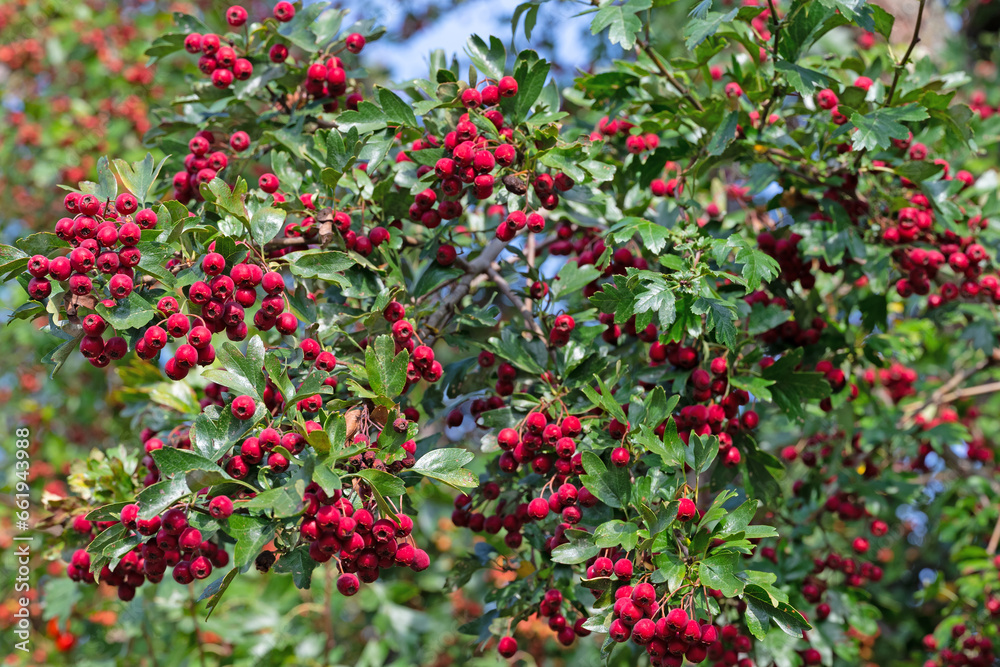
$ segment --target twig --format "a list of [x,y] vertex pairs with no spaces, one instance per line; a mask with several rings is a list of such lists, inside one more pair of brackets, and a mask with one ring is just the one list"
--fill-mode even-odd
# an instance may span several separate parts
[[206,663],[205,658],[204,646],[203,646],[197,614],[197,603],[194,594],[193,584],[189,584],[190,612],[194,627],[194,632],[199,654],[201,667],[205,667]]
[[544,340],[545,336],[544,332],[535,319],[532,310],[518,295],[514,293],[510,285],[499,273],[493,266],[487,267],[487,274],[500,290],[512,303],[521,313],[527,326],[540,338]]
[[268,242],[264,246],[264,251],[267,252],[293,246],[301,245],[308,246],[310,241],[302,237],[282,237]]
[[995,555],[997,550],[998,544],[1000,544],[1000,516],[998,516],[997,522],[996,522],[987,547],[987,553],[991,556]]
[[703,112],[705,107],[690,92],[665,66],[659,58],[655,51],[648,42],[640,42],[638,46],[649,56],[656,66],[659,71],[682,96],[687,100],[699,111]]
[[1000,391],[1000,382],[992,382],[981,385],[959,389],[948,394],[942,398],[942,402],[949,402],[958,399],[981,395]]
[[956,389],[970,377],[982,370],[995,364],[997,359],[990,357],[978,363],[974,366],[957,373],[920,403],[910,404],[903,409],[903,415],[898,424],[898,428],[906,428],[911,424],[914,418],[929,406],[945,402],[945,397]]
[[890,106],[901,74],[907,63],[917,43],[920,41],[919,34],[922,22],[922,17],[926,0],[919,0],[919,6],[913,34],[911,41],[901,61],[897,64],[891,85],[884,102],[881,106],[886,107]]
[[474,280],[485,273],[499,255],[506,247],[507,243],[498,239],[493,239],[482,251],[476,259],[468,263],[465,275],[443,299],[438,307],[425,321],[423,337],[437,337],[440,331],[448,320],[453,314],[454,310],[465,296],[469,293]]

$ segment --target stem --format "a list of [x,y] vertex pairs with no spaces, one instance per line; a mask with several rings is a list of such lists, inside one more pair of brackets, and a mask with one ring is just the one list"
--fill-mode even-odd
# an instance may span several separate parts
[[194,632],[199,654],[200,662],[201,667],[205,667],[206,665],[204,648],[201,637],[199,624],[197,616],[197,603],[194,594],[193,584],[188,585],[190,605],[190,613],[194,626]]
[[481,275],[485,274],[495,260],[506,247],[507,243],[498,239],[493,239],[482,251],[476,259],[468,263],[465,274],[448,295],[444,297],[436,310],[429,316],[424,325],[425,337],[429,336],[433,338],[439,336],[441,330],[452,316],[459,303],[470,292],[473,281]]
[[908,61],[916,45],[919,41],[919,33],[922,22],[922,18],[926,0],[919,0],[918,12],[913,35],[909,45],[901,61],[897,64],[891,85],[884,102],[882,106],[886,107],[890,106],[897,87],[900,76]]
[[526,326],[530,329],[540,338],[544,340],[545,336],[544,332],[534,318],[533,312],[519,296],[514,292],[509,284],[499,273],[493,266],[487,268],[486,272],[489,277],[497,286],[500,290],[512,303],[521,313],[524,319]]
[[663,77],[667,79],[672,86],[689,102],[700,112],[704,111],[703,105],[690,92],[665,66],[659,58],[655,51],[648,42],[642,42],[637,46],[650,57]]

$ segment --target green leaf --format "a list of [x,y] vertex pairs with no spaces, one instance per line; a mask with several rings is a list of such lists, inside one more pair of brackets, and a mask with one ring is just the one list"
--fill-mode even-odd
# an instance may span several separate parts
[[62,342],[49,352],[42,357],[42,363],[53,366],[49,378],[53,378],[73,352],[78,349],[83,333],[73,339]]
[[614,466],[609,470],[600,458],[593,452],[586,451],[581,454],[584,468],[587,474],[580,477],[582,483],[600,500],[611,507],[618,508],[627,506],[631,490],[631,479],[628,469]]
[[642,218],[632,217],[627,217],[620,220],[607,231],[612,241],[623,244],[628,243],[634,235],[638,234],[642,242],[643,247],[655,254],[659,254],[667,247],[670,242],[671,233],[669,229],[659,224]]
[[733,597],[743,592],[745,584],[742,580],[736,577],[740,555],[734,552],[730,552],[712,556],[700,562],[698,566],[702,584],[721,591],[725,597]]
[[380,87],[376,87],[380,104],[383,110],[390,121],[396,125],[407,127],[418,127],[417,121],[411,106],[407,104],[398,96],[392,91],[387,88]]
[[762,283],[770,280],[778,276],[780,272],[780,266],[776,260],[752,245],[743,237],[737,234],[733,234],[726,240],[726,246],[735,249],[735,261],[743,265],[741,273],[745,282],[747,293],[758,290]]
[[575,262],[567,262],[559,271],[556,278],[551,285],[553,298],[557,298],[561,295],[571,295],[575,294],[588,284],[600,277],[603,272],[591,265],[581,267]]
[[465,50],[474,65],[489,78],[498,80],[504,76],[506,57],[506,51],[501,41],[495,36],[490,36],[490,46],[486,45],[485,41],[477,35],[471,35],[466,42]]
[[346,132],[352,129],[356,130],[359,134],[367,134],[387,127],[389,118],[383,110],[368,100],[360,102],[356,111],[350,110],[341,113],[338,119],[338,127],[340,131]]
[[676,301],[674,293],[661,276],[657,275],[652,275],[641,280],[639,289],[636,294],[634,309],[636,316],[636,326],[637,330],[645,329],[652,319],[653,314],[657,315],[660,329],[668,328],[676,319]]
[[132,291],[126,299],[117,302],[114,308],[107,308],[103,303],[98,303],[94,309],[107,321],[109,325],[120,331],[140,328],[158,316],[155,306],[142,297],[138,291]]
[[708,145],[708,154],[714,156],[721,155],[730,144],[736,139],[736,135],[738,122],[738,111],[734,110],[728,113],[712,138]]
[[[328,2],[306,4],[304,7],[300,7],[291,21],[284,23],[279,23],[277,30],[280,35],[292,43],[310,53],[316,52],[323,44],[318,39],[316,34],[312,29],[316,20],[328,7]],[[326,24],[321,24],[324,33],[329,28]]]
[[552,550],[551,557],[553,562],[570,565],[581,563],[595,556],[600,552],[600,548],[594,543],[594,536],[584,531],[576,530],[567,530],[565,534],[569,542],[558,546]]
[[706,332],[715,332],[716,339],[731,349],[735,349],[737,329],[735,325],[736,315],[736,308],[734,304],[724,300],[712,297],[700,297],[691,305],[691,311],[697,315],[706,315]]
[[151,454],[162,476],[166,477],[196,471],[215,472],[228,477],[216,463],[192,451],[179,449],[172,447],[164,447],[158,450],[154,450]]
[[445,448],[431,451],[421,457],[410,470],[425,476],[440,480],[454,487],[469,488],[474,488],[478,486],[478,478],[463,466],[474,458],[473,454],[463,449],[453,448]]
[[[526,341],[511,327],[502,327],[500,339],[493,337],[488,340],[490,350],[513,365],[531,374],[542,374],[545,370],[542,365],[547,356],[547,351],[544,344],[539,341]],[[539,359],[544,360],[540,363]]]
[[431,261],[426,264],[424,269],[419,276],[414,282],[410,292],[416,297],[422,296],[431,292],[447,282],[457,279],[463,275],[463,270],[456,266],[442,266],[435,261]]
[[278,233],[281,229],[285,221],[285,213],[279,209],[271,207],[265,207],[255,211],[250,221],[251,229],[251,234],[256,241],[262,244],[272,240]]
[[109,165],[109,161],[107,157],[102,156],[98,161],[97,165],[98,179],[98,186],[94,193],[101,201],[112,201],[116,198],[118,186],[118,182]]
[[654,561],[658,569],[652,576],[654,583],[666,583],[669,591],[676,591],[683,581],[687,573],[687,567],[677,554],[667,551],[659,554],[655,557]]
[[691,459],[690,464],[695,471],[699,473],[708,469],[718,454],[719,448],[719,440],[717,436],[711,435],[702,436],[692,433],[689,438],[689,447],[685,450],[686,454],[690,454]]
[[181,498],[191,493],[184,476],[157,482],[143,489],[136,497],[136,502],[139,506],[139,520],[148,520],[164,511]]
[[[538,60],[529,65],[523,58],[527,54],[537,57],[534,51],[527,51],[519,54],[518,62],[515,68],[514,76],[518,84],[518,93],[513,99],[514,112],[511,122],[516,123],[526,118],[531,108],[538,100],[544,88],[550,69],[550,64],[543,60]],[[551,109],[548,111],[558,111],[558,109]]]
[[336,37],[340,29],[342,23],[343,17],[347,14],[347,10],[342,10],[331,8],[323,12],[311,23],[310,28],[316,38],[316,44],[321,46],[330,42]]
[[285,518],[293,516],[299,513],[302,507],[302,495],[291,485],[280,486],[257,493],[252,499],[241,504],[243,508],[250,509],[261,509],[270,511],[272,516],[276,518]]
[[167,287],[173,287],[176,283],[176,278],[172,272],[166,268],[166,264],[173,256],[175,251],[173,247],[167,244],[154,241],[143,241],[136,246],[141,254],[138,268],[143,272],[156,278]]
[[221,210],[235,217],[244,224],[249,224],[249,219],[244,200],[247,190],[247,182],[241,178],[237,179],[236,185],[231,189],[227,183],[217,176],[208,183],[201,183],[200,192],[205,199],[213,203]]
[[404,350],[397,355],[395,351],[395,346],[391,336],[385,335],[376,338],[374,345],[370,344],[365,350],[365,365],[371,390],[382,397],[392,399],[399,395],[406,383],[406,371],[409,358],[409,353]]
[[799,348],[786,353],[772,365],[762,371],[764,379],[774,381],[769,387],[774,403],[791,418],[804,419],[806,415],[804,408],[806,404],[829,396],[831,388],[821,372],[799,372],[794,369],[802,362],[803,350]]
[[169,156],[163,157],[157,166],[151,153],[147,153],[146,157],[141,161],[130,164],[121,159],[115,159],[113,163],[124,186],[138,199],[140,207],[145,206],[149,191],[156,180],[159,173]]
[[295,275],[305,278],[314,278],[343,285],[346,278],[340,273],[357,264],[355,260],[345,253],[336,251],[320,252],[302,251],[286,255],[285,259],[289,260],[289,270]]
[[591,23],[591,34],[596,35],[607,28],[609,32],[608,37],[613,44],[619,44],[624,50],[631,50],[635,44],[637,33],[642,30],[643,24],[637,13],[649,9],[652,5],[652,0],[629,0],[622,5],[607,4],[597,11]]
[[402,480],[397,477],[386,472],[374,469],[362,469],[355,475],[361,477],[383,496],[395,497],[404,495],[406,491],[405,485]]
[[223,576],[215,580],[208,585],[198,599],[200,601],[208,599],[206,621],[217,607],[223,595],[237,575],[240,569],[234,567]]
[[621,546],[627,551],[634,549],[638,541],[638,528],[634,523],[617,520],[612,520],[599,525],[594,532],[594,543],[601,548],[607,548]]
[[717,532],[719,537],[745,532],[757,511],[758,501],[753,499],[748,499],[734,510],[726,515]]
[[775,604],[768,592],[757,584],[746,584],[741,597],[747,606],[746,618],[748,623],[748,627],[757,639],[762,639],[766,634],[772,619],[782,631],[793,637],[801,638],[803,632],[813,629],[799,612],[786,603],[780,602]]
[[275,530],[275,525],[273,521],[265,518],[239,514],[234,514],[229,517],[228,522],[229,533],[236,541],[234,552],[234,568],[244,570],[254,561],[265,545],[274,538]]
[[333,469],[332,464],[318,463],[313,472],[313,479],[328,495],[332,497],[336,491],[342,489],[342,482],[339,476]]
[[852,143],[855,150],[872,150],[876,148],[888,149],[891,145],[891,139],[905,139],[909,134],[909,129],[900,122],[925,120],[929,117],[925,108],[916,104],[908,104],[900,107],[879,108],[870,113],[863,115],[856,111],[852,111],[849,116],[851,123],[858,129],[853,135]]
[[811,95],[815,90],[830,87],[836,83],[832,77],[817,71],[780,59],[776,64],[776,69],[784,74],[786,80],[791,88],[803,95]]
[[273,572],[281,574],[292,574],[294,585],[300,589],[308,589],[311,585],[312,572],[318,564],[309,554],[309,546],[302,546],[282,555],[274,565]]
[[[615,314],[614,322],[620,324],[629,320],[635,313],[635,307],[636,297],[631,290],[626,287],[618,285],[618,278],[613,282],[604,283],[601,290],[588,299],[602,312]],[[626,282],[623,278],[622,283]]]
[[[714,34],[725,24],[732,22],[739,10],[738,6],[725,14],[714,12],[706,12],[704,16],[688,21],[684,29],[684,34],[686,38],[685,45],[688,50],[692,50],[706,39]],[[712,6],[709,1],[708,7]]]
[[678,467],[685,462],[685,450],[682,442],[677,435],[676,426],[671,418],[667,424],[665,438],[661,440],[655,433],[653,429],[647,424],[640,425],[637,433],[632,434],[632,440],[649,451],[659,456],[665,466],[671,468]]

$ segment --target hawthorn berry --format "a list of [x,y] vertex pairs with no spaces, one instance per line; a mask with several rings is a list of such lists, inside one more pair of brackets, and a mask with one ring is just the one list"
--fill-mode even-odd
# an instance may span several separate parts
[[229,517],[233,512],[233,505],[232,501],[229,497],[220,495],[213,498],[209,504],[209,512],[212,517],[218,519],[224,519]]
[[518,652],[518,643],[512,636],[504,636],[499,640],[497,648],[499,654],[505,658],[511,658]]
[[354,54],[360,54],[366,43],[365,37],[358,33],[350,33],[345,40],[345,46],[348,51]]
[[255,402],[252,397],[246,395],[237,396],[233,401],[230,409],[233,416],[240,420],[246,420],[251,418],[255,412],[256,408]]
[[274,17],[281,22],[289,22],[294,18],[296,11],[294,5],[290,2],[283,0],[275,5],[273,12]]
[[698,515],[698,511],[694,501],[689,498],[680,498],[677,514],[677,519],[682,522],[687,522],[692,520]]

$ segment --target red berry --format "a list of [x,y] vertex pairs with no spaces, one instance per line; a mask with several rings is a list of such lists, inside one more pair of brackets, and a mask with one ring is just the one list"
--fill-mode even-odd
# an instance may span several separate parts
[[246,395],[242,395],[235,398],[231,406],[231,411],[234,417],[241,420],[251,419],[256,409],[255,400],[251,397]]
[[295,17],[295,7],[291,2],[281,1],[276,4],[273,11],[273,14],[276,19],[281,22],[289,22]]
[[497,86],[502,97],[512,97],[516,95],[518,90],[518,85],[516,80],[510,76],[505,76],[499,80]]
[[694,501],[689,498],[681,498],[677,512],[677,519],[682,522],[687,522],[698,516],[698,511]]
[[212,517],[218,519],[224,519],[230,516],[233,511],[233,504],[231,499],[226,496],[220,496],[213,497],[209,504],[209,512]]
[[353,33],[348,35],[345,41],[346,49],[353,54],[357,54],[361,52],[366,43],[365,37],[358,33]]
[[353,596],[358,592],[360,585],[358,578],[355,574],[347,573],[342,573],[337,580],[337,588],[340,593],[345,596]]
[[511,658],[518,652],[518,645],[516,639],[510,636],[505,636],[500,639],[498,643],[498,653],[505,658]]
[[611,458],[611,463],[617,467],[626,467],[630,461],[630,453],[625,447],[617,447],[612,451]]

